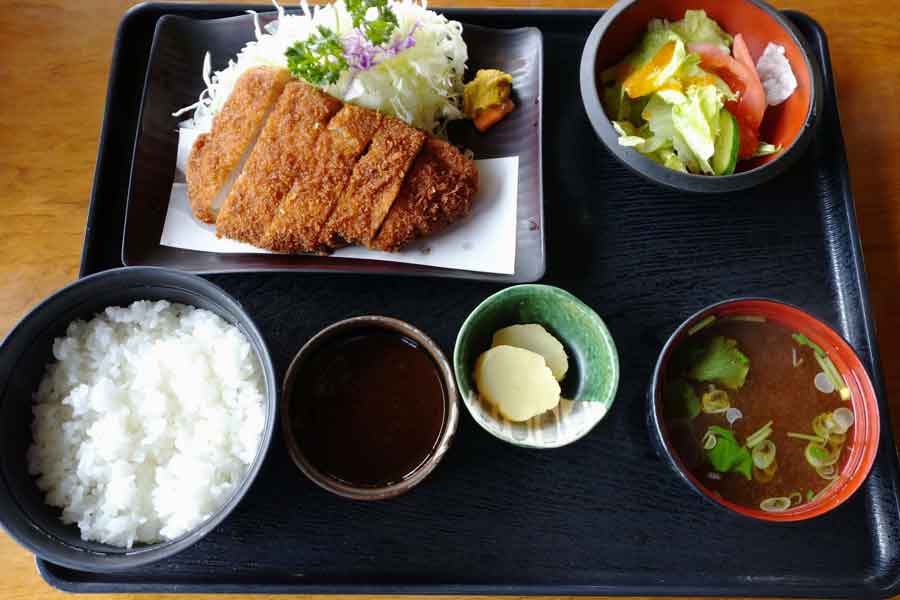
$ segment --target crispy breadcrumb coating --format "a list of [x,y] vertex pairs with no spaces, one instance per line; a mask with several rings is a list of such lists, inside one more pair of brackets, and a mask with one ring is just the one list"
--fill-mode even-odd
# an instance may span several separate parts
[[188,195],[192,210],[197,219],[207,223],[214,223],[219,207],[218,196],[227,194],[229,190],[224,189],[232,176],[254,144],[265,121],[291,77],[287,70],[265,67],[256,67],[248,70],[239,78],[227,100],[213,122],[211,132],[202,134],[196,138],[186,166],[186,175]]
[[369,246],[375,250],[396,251],[413,240],[430,235],[463,218],[468,214],[479,183],[479,177],[473,161],[467,158],[450,143],[431,137],[425,144],[414,165],[404,181],[399,193],[378,234]]
[[297,179],[310,170],[315,159],[313,150],[317,139],[333,116],[343,106],[340,101],[305,83],[293,82],[286,86],[234,186],[224,203],[216,222],[216,235],[258,245],[276,213],[278,207]]
[[261,242],[262,247],[281,252],[312,252],[318,249],[319,234],[330,216],[349,180],[357,161],[366,149],[382,122],[382,115],[378,112],[346,104],[334,117],[316,142],[314,166],[310,173],[298,179],[278,209],[277,213]]
[[427,137],[425,133],[409,126],[397,119],[385,116],[381,126],[374,136],[368,151],[356,164],[347,187],[320,235],[320,243],[327,248],[335,248],[342,244],[369,244],[377,232],[395,200],[404,178]]

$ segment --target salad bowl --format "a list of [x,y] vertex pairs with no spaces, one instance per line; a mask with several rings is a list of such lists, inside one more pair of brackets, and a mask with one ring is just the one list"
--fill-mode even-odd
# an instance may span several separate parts
[[[683,191],[699,193],[719,193],[737,191],[761,185],[788,169],[804,152],[814,134],[820,111],[820,102],[823,94],[821,74],[811,56],[806,40],[780,12],[760,0],[737,0],[730,2],[711,0],[622,0],[609,9],[597,23],[585,43],[580,66],[580,86],[585,109],[596,135],[614,156],[634,171],[654,182]],[[652,19],[677,21],[685,17],[685,11],[701,10],[731,36],[741,34],[755,63],[770,43],[782,46],[796,78],[797,89],[784,101],[776,106],[767,106],[759,130],[759,137],[778,149],[769,155],[742,160],[722,175],[701,175],[670,168],[620,143],[620,135],[603,105],[603,72],[617,65],[633,51],[640,51],[642,37]]]

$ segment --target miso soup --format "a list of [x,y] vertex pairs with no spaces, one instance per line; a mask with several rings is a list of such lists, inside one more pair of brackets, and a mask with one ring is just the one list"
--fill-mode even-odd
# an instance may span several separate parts
[[666,368],[663,386],[664,416],[673,448],[687,468],[700,483],[721,498],[746,507],[777,512],[809,502],[836,480],[849,454],[848,441],[852,438],[853,416],[849,388],[823,349],[800,333],[759,317],[710,317],[694,326],[674,351]]

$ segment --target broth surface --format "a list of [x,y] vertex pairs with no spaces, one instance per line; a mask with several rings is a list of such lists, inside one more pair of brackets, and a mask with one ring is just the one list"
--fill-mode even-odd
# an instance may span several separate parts
[[310,359],[297,377],[292,398],[292,421],[296,440],[307,458],[324,473],[348,483],[367,486],[382,486],[402,480],[409,475],[430,456],[441,432],[444,418],[445,392],[438,368],[427,351],[412,340],[398,333],[375,329],[352,332],[325,342]]
[[[842,407],[851,408],[850,402],[842,402],[838,393],[824,394],[815,387],[814,378],[821,369],[811,348],[797,344],[791,337],[793,331],[773,322],[724,321],[710,326],[695,335],[691,339],[706,340],[719,336],[736,340],[739,348],[750,359],[750,368],[744,385],[739,391],[728,390],[731,406],[739,409],[744,415],[731,426],[739,443],[771,420],[773,430],[769,438],[776,446],[777,469],[772,480],[764,483],[754,479],[749,481],[739,473],[719,473],[721,479],[709,476],[714,470],[706,459],[701,440],[710,425],[729,428],[725,415],[701,413],[692,420],[680,419],[668,422],[672,443],[682,460],[702,485],[729,501],[756,509],[764,499],[775,497],[787,497],[799,491],[806,503],[807,490],[819,493],[829,482],[819,476],[803,455],[808,441],[787,437],[788,432],[812,434],[812,421],[817,415]],[[850,452],[851,427],[837,466],[841,470]],[[691,382],[699,397],[708,389],[708,384]],[[794,349],[800,365],[793,366]]]

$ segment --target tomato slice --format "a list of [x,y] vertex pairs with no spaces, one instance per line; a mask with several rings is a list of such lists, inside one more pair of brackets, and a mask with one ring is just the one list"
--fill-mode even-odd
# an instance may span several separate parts
[[742,34],[738,34],[734,36],[732,53],[735,59],[747,67],[756,78],[758,81],[758,75],[755,64],[753,61],[748,48]]
[[765,93],[755,68],[752,64],[752,58],[740,33],[735,39],[735,58],[716,45],[707,43],[693,43],[688,46],[689,51],[698,54],[701,59],[701,66],[719,76],[738,96],[738,100],[726,102],[726,107],[739,121],[741,132],[741,146],[739,152],[739,158],[746,158],[755,153],[758,143],[758,133],[766,107]]
[[738,158],[743,159],[752,157],[757,151],[759,144],[759,139],[758,128],[754,127],[745,121],[738,119],[740,134],[740,144],[738,152]]

